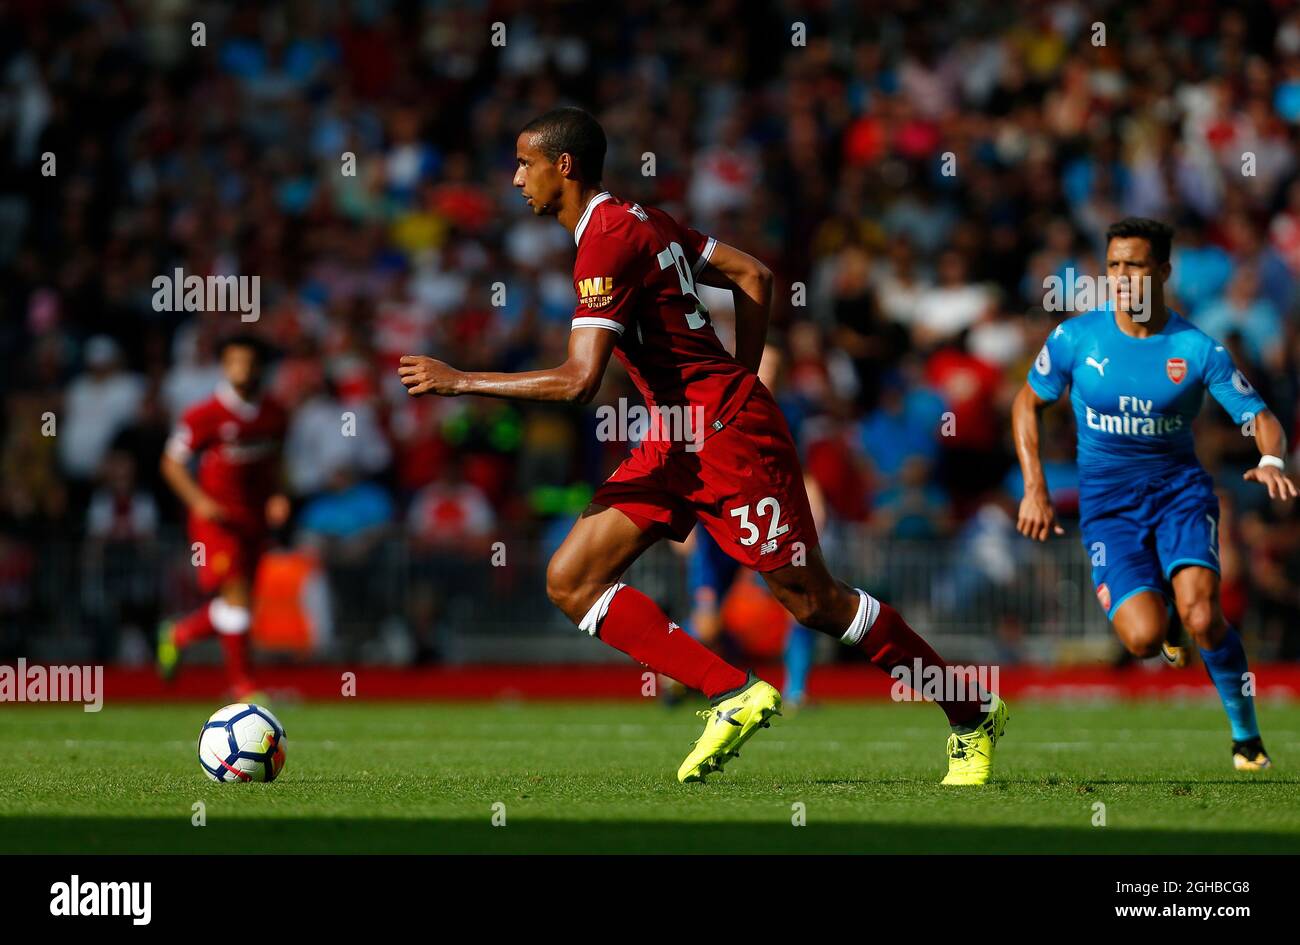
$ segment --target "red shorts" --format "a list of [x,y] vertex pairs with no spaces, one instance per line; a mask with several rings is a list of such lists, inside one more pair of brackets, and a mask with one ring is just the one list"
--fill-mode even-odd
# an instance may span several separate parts
[[216,593],[226,581],[236,578],[246,579],[251,587],[261,557],[269,545],[269,532],[263,527],[222,522],[206,521],[190,515],[189,528],[191,560],[195,560],[198,549],[193,547],[195,543],[202,543],[202,556],[198,557],[197,577],[200,590],[206,594]]
[[666,450],[660,442],[639,446],[595,493],[593,503],[619,509],[642,528],[662,525],[674,541],[684,541],[697,519],[730,557],[747,567],[763,573],[786,565],[817,547],[816,528],[812,518],[797,450],[778,405],[766,389],[757,384],[742,407],[723,428],[705,438],[697,451]]

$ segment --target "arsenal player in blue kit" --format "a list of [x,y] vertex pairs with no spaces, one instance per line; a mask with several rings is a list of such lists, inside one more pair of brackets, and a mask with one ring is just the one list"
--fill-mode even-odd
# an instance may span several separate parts
[[1107,233],[1107,276],[1116,286],[1113,304],[1063,321],[1044,344],[1012,409],[1015,438],[1026,487],[1018,522],[1020,532],[1039,541],[1061,531],[1054,518],[1038,453],[1038,414],[1068,388],[1077,426],[1082,540],[1090,557],[1098,599],[1124,646],[1136,657],[1151,657],[1163,652],[1170,662],[1182,663],[1181,647],[1168,642],[1173,612],[1194,639],[1232,727],[1232,762],[1237,770],[1258,771],[1272,764],[1260,737],[1246,655],[1237,631],[1226,623],[1219,602],[1219,505],[1212,480],[1195,456],[1192,425],[1208,391],[1255,439],[1262,458],[1243,478],[1263,484],[1272,498],[1290,500],[1297,496],[1296,486],[1283,472],[1286,447],[1283,429],[1223,346],[1165,306],[1163,287],[1170,274],[1171,227],[1157,221],[1130,217],[1111,226]]

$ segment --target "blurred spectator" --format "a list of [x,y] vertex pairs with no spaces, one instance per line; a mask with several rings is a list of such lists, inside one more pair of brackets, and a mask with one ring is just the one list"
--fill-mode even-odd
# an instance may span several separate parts
[[284,451],[287,477],[291,490],[298,496],[312,496],[325,490],[341,476],[345,478],[354,471],[363,476],[372,476],[387,468],[391,455],[391,448],[386,440],[374,407],[366,402],[345,403],[339,396],[334,385],[321,382],[308,395],[292,418]]
[[359,559],[379,531],[392,520],[394,510],[386,490],[374,483],[357,479],[349,465],[339,465],[330,474],[327,488],[306,502],[296,522],[300,539],[312,545],[325,544],[342,558]]
[[1242,266],[1235,272],[1224,297],[1204,307],[1194,321],[1198,328],[1217,339],[1224,339],[1231,333],[1240,334],[1244,342],[1244,350],[1252,362],[1266,364],[1271,367],[1279,366],[1282,352],[1282,322],[1280,314],[1269,300],[1258,295],[1259,283],[1256,271],[1250,266]]
[[942,396],[947,409],[940,424],[940,479],[956,502],[958,515],[964,518],[971,510],[969,503],[1002,479],[1009,461],[1001,448],[1004,427],[998,414],[988,407],[994,402],[1001,385],[1001,372],[994,366],[971,354],[960,345],[948,345],[937,350],[926,360],[925,379]]
[[920,272],[912,244],[906,238],[895,238],[888,242],[888,256],[878,262],[876,272],[877,297],[882,313],[891,320],[903,325],[910,324],[916,316],[917,306],[922,293],[930,285]]
[[932,389],[922,384],[909,385],[901,374],[896,373],[886,378],[879,406],[859,423],[861,450],[882,482],[891,484],[901,476],[904,467],[910,460],[919,459],[926,468],[937,461],[939,453],[939,437],[944,409],[943,399]]
[[492,532],[495,521],[493,509],[481,489],[462,480],[462,468],[459,461],[453,460],[446,464],[439,480],[427,485],[415,494],[407,520],[407,530],[419,546],[425,548],[438,547],[454,554],[464,551],[472,554],[483,549],[483,540]]
[[161,610],[156,579],[157,572],[159,511],[152,495],[138,487],[134,457],[124,449],[114,448],[105,458],[101,480],[90,500],[86,525],[87,541],[83,549],[83,592],[90,596],[84,611],[95,637],[95,661],[105,661],[118,656],[118,637],[121,626],[129,624],[136,628],[136,652],[132,661],[146,660],[151,648],[143,641],[152,640]]
[[463,479],[461,461],[452,458],[444,467],[441,477],[418,492],[412,502],[406,525],[411,541],[412,588],[408,600],[408,617],[421,654],[427,656],[441,650],[439,630],[450,600],[458,599],[472,606],[485,592],[491,559],[489,546],[496,522],[492,507],[481,490]]
[[834,335],[836,346],[852,360],[856,375],[857,399],[860,406],[867,408],[874,406],[878,399],[880,378],[896,362],[909,345],[907,333],[900,325],[883,317],[870,285],[871,263],[869,255],[857,247],[848,247],[839,256],[833,291],[833,310],[837,328]]
[[926,347],[952,338],[973,325],[988,312],[994,300],[989,290],[968,280],[968,266],[962,254],[955,250],[947,250],[940,256],[937,271],[938,280],[935,286],[921,292],[916,304],[914,335],[919,345]]
[[947,493],[930,479],[930,471],[925,460],[919,456],[911,456],[904,461],[896,484],[881,491],[876,498],[873,514],[873,525],[878,532],[889,537],[912,540],[932,540],[943,536],[949,531],[949,504]]
[[[391,602],[381,577],[395,572],[391,559],[382,553],[381,545],[394,518],[393,502],[385,489],[376,483],[358,479],[353,467],[344,462],[332,468],[325,489],[307,501],[296,520],[297,543],[315,551],[326,572],[333,595],[332,610],[345,633],[357,634],[362,628],[375,628],[386,616],[384,605]],[[361,641],[354,638],[344,642],[356,648]]]
[[1218,298],[1230,280],[1233,269],[1233,259],[1223,247],[1209,243],[1200,227],[1183,228],[1171,253],[1172,272],[1169,286],[1176,301],[1182,305],[1184,315],[1194,320],[1201,309]]
[[63,472],[74,482],[87,482],[98,472],[113,438],[134,420],[144,400],[145,383],[142,377],[122,370],[120,349],[114,341],[105,335],[91,337],[85,347],[86,373],[75,379],[67,391],[63,422],[58,439]]

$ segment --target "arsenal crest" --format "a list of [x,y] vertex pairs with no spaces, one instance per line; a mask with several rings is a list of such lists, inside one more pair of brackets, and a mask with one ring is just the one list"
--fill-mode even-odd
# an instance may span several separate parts
[[1169,358],[1166,363],[1166,374],[1173,383],[1178,384],[1185,378],[1187,371],[1187,367],[1185,359],[1181,358]]

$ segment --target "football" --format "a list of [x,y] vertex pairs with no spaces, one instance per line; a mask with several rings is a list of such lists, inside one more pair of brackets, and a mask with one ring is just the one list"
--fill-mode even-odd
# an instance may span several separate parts
[[198,757],[204,772],[212,779],[219,782],[273,781],[282,771],[285,763],[286,739],[284,728],[276,717],[265,707],[251,704],[237,703],[218,709],[203,726],[198,741]]

